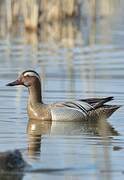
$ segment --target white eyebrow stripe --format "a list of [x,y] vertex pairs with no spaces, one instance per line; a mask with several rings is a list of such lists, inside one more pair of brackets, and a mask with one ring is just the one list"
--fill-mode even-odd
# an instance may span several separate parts
[[25,74],[24,72],[24,77],[27,76],[34,76],[38,78],[40,81],[40,75],[39,77],[36,73],[32,72],[26,72]]

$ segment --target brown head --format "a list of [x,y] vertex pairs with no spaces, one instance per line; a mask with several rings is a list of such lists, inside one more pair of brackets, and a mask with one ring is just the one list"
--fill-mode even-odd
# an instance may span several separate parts
[[40,85],[40,77],[38,73],[32,70],[26,70],[28,71],[24,71],[18,78],[18,79],[12,82],[7,84],[7,86],[11,86],[24,85],[25,87],[29,87],[34,85],[35,83],[39,83]]
[[26,71],[25,71],[19,76],[17,80],[7,84],[7,86],[13,86],[22,85],[26,87],[28,87],[29,93],[29,99],[31,103],[32,104],[38,102],[42,102],[41,89],[41,82],[40,77],[38,73],[32,70],[28,70]]

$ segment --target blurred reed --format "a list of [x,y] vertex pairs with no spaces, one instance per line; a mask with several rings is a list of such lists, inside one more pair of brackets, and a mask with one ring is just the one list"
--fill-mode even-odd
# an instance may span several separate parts
[[25,34],[29,43],[33,42],[37,43],[37,34],[41,40],[45,39],[43,40],[47,41],[48,37],[58,41],[62,40],[62,43],[68,43],[69,46],[73,44],[75,33],[79,29],[78,26],[83,26],[83,23],[87,23],[94,24],[97,18],[100,18],[106,16],[111,15],[113,10],[111,6],[111,0],[100,0],[102,1],[96,0],[22,0],[24,1],[16,0],[4,0],[6,1],[0,0],[0,24],[1,22],[0,31],[0,37],[5,37],[8,33],[12,33],[14,35],[25,32],[29,34]]

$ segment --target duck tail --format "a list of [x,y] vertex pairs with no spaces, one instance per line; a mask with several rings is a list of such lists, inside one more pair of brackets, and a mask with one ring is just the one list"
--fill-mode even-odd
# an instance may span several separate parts
[[111,116],[115,111],[121,107],[121,105],[104,105],[100,108],[98,109],[100,110],[99,113],[102,113],[103,116],[107,118]]
[[115,112],[115,111],[121,107],[121,105],[110,105],[110,109],[109,107],[111,114]]

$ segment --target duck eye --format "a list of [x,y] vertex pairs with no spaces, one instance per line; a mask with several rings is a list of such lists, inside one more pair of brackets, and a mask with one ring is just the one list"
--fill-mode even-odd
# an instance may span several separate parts
[[23,76],[26,78],[31,77],[29,75],[25,75],[27,76]]

